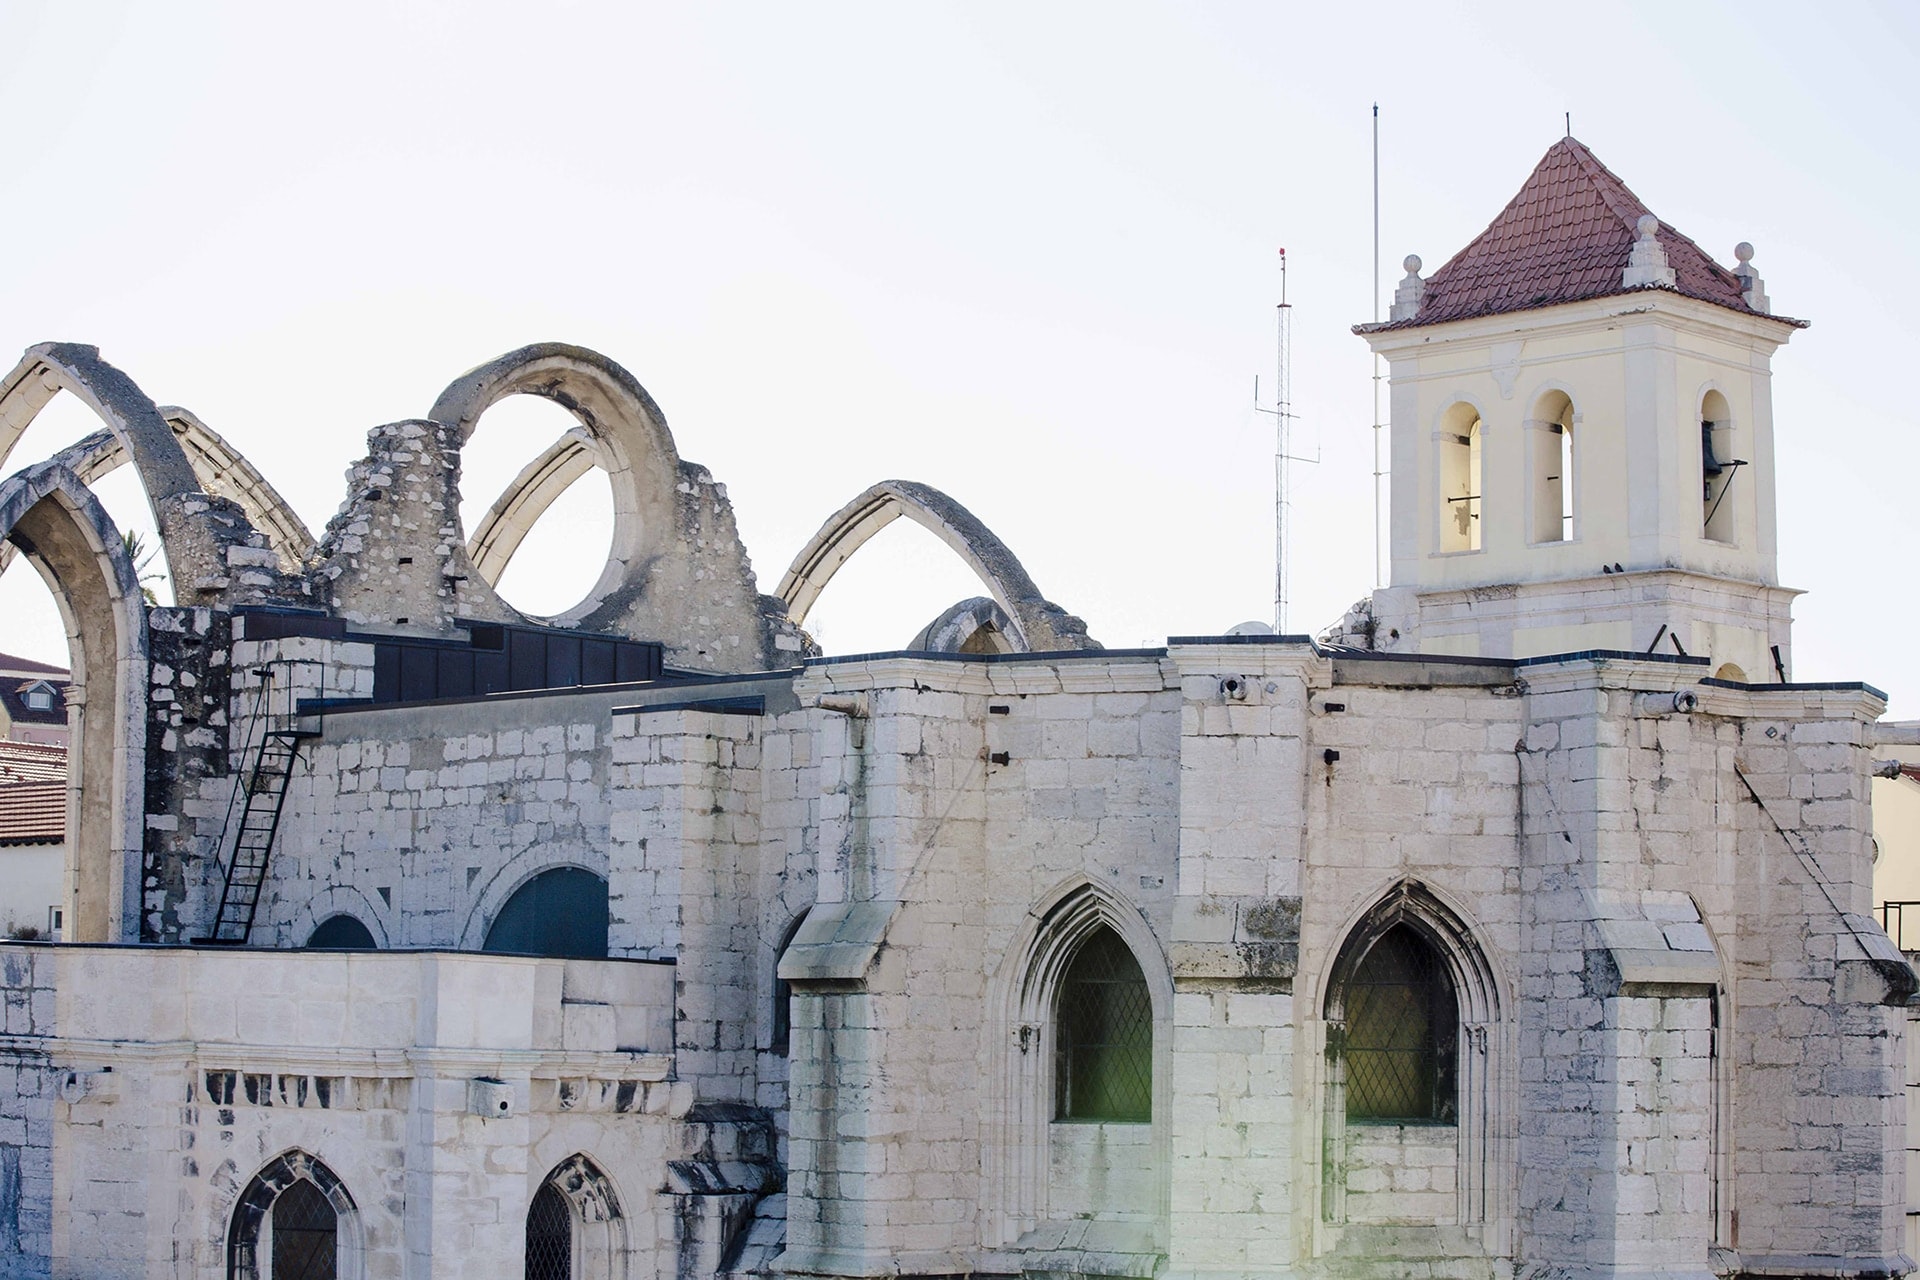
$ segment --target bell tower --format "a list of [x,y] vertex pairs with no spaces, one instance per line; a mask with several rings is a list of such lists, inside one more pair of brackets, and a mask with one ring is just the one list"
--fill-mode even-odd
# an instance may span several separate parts
[[1790,666],[1790,591],[1777,583],[1770,356],[1804,322],[1774,315],[1744,242],[1730,271],[1649,211],[1585,146],[1570,136],[1551,147],[1518,193],[1479,237],[1426,279],[1411,256],[1387,322],[1355,328],[1389,362],[1391,394],[1391,585],[1373,596],[1374,648],[1509,658],[1602,649],[1709,657],[1714,675],[1751,682],[1784,681]]

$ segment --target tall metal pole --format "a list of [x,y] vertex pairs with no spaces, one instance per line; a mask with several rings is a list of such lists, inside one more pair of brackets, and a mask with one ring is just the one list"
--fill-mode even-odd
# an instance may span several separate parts
[[1281,300],[1277,309],[1277,368],[1275,482],[1275,569],[1274,627],[1277,633],[1285,634],[1289,587],[1287,561],[1290,498],[1288,468],[1291,450],[1290,429],[1290,305],[1287,299],[1286,255],[1283,247],[1280,251],[1281,279]]
[[[1373,516],[1375,588],[1383,586],[1381,522],[1381,429],[1380,394],[1382,377],[1380,357],[1376,350],[1373,359]],[[1373,245],[1373,321],[1377,324],[1380,319],[1380,248],[1379,213],[1380,205],[1379,164],[1379,111],[1377,101],[1372,111]]]

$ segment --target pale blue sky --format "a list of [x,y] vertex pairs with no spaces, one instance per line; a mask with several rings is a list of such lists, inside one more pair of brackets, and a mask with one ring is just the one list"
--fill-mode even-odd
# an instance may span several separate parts
[[[765,590],[824,517],[875,479],[914,478],[950,491],[1003,535],[1049,593],[1111,645],[1139,645],[1269,614],[1272,552],[1270,427],[1248,407],[1254,373],[1269,376],[1277,246],[1293,262],[1294,376],[1303,447],[1323,449],[1297,488],[1294,629],[1317,630],[1372,587],[1369,356],[1347,326],[1371,318],[1368,105],[1381,103],[1385,288],[1408,251],[1437,266],[1495,215],[1572,114],[1574,131],[1658,213],[1723,260],[1749,238],[1777,309],[1815,322],[1775,358],[1783,583],[1810,590],[1795,610],[1799,678],[1870,680],[1916,706],[1912,369],[1919,331],[1912,238],[1920,26],[1909,7],[1770,5],[1146,5],[114,5],[0,0],[0,111],[16,138],[0,201],[12,260],[0,288],[0,354],[48,339],[93,342],[158,401],[189,406],[248,453],[317,529],[332,512],[369,426],[421,413],[459,371],[530,340],[582,342],[626,364],[662,404],[682,450],[728,485]],[[973,584],[903,524],[854,561],[815,615],[832,650],[897,647]],[[468,468],[480,507],[561,425],[540,405],[488,416]],[[508,592],[528,603],[598,569],[587,518],[528,549]],[[0,579],[0,648],[50,656],[44,591],[21,570]],[[25,465],[87,429],[83,414],[53,411],[4,467]],[[121,477],[113,508],[131,521],[138,497]]]

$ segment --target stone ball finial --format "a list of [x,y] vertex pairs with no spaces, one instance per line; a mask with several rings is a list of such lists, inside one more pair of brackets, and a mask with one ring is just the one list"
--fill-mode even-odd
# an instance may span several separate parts
[[1636,223],[1638,237],[1643,240],[1652,239],[1656,236],[1659,225],[1659,219],[1651,213],[1647,213],[1640,216]]
[[1422,260],[1418,255],[1410,254],[1404,259],[1403,266],[1409,275],[1418,276],[1423,265]]
[[1749,242],[1742,241],[1734,248],[1734,255],[1739,263],[1744,265],[1750,262],[1754,255],[1754,246]]

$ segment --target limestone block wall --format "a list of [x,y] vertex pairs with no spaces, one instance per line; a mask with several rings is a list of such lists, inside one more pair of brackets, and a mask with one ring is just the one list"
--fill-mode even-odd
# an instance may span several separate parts
[[[342,1247],[368,1280],[406,1276],[519,1276],[526,1212],[533,1193],[559,1163],[584,1154],[612,1187],[633,1275],[646,1277],[673,1246],[675,1213],[656,1193],[661,1167],[687,1151],[691,1090],[670,1081],[671,967],[658,965],[425,954],[316,954],[12,945],[3,956],[26,1013],[5,1052],[12,1090],[0,1096],[0,1131],[22,1141],[0,1144],[0,1169],[14,1169],[16,1199],[1,1213],[19,1247],[6,1263],[16,1275],[225,1277],[229,1224],[256,1174],[289,1151],[319,1162],[343,1185],[352,1205],[340,1226]],[[469,1087],[476,1077],[502,1082],[511,1097],[508,1115],[475,1114]],[[584,1022],[569,1011],[593,996],[611,1016]]]
[[1735,1071],[1735,1236],[1741,1257],[1809,1267],[1828,1254],[1888,1259],[1903,1234],[1906,1199],[1904,1159],[1887,1140],[1904,1122],[1904,1004],[1914,989],[1914,973],[1869,916],[1871,893],[1866,726],[1885,704],[1870,692],[1814,691],[1753,693],[1739,751],[1741,772],[1752,792],[1751,821],[1742,824],[1740,855],[1751,871],[1741,878],[1736,908],[1746,928],[1732,991],[1737,1010],[1730,1050]]
[[[323,737],[305,747],[290,784],[255,940],[297,946],[328,916],[343,911],[363,920],[382,946],[479,948],[496,913],[515,889],[543,869],[571,865],[608,875],[609,763],[604,740],[612,694],[512,699],[513,715],[503,716],[502,701],[360,710],[325,716]],[[614,902],[615,954],[646,956],[666,953],[657,938],[628,929],[621,902]]]
[[[1156,656],[994,664],[903,659],[812,665],[797,684],[801,700],[843,707],[819,717],[821,812],[817,905],[781,968],[794,985],[788,1267],[802,1271],[890,1265],[947,1267],[957,1251],[1063,1245],[1074,1218],[1078,1248],[1152,1255],[1166,1183],[1168,1077],[1163,1065],[1172,1010],[1162,941],[1171,914],[1179,709]],[[1156,1122],[1146,1126],[1086,1125],[1058,1145],[1105,1140],[1104,1191],[1062,1184],[1057,1207],[1049,1177],[1055,1154],[1051,1073],[1050,1014],[1026,1006],[1022,992],[1060,914],[1083,907],[1090,892],[1108,909],[1156,988]]]

